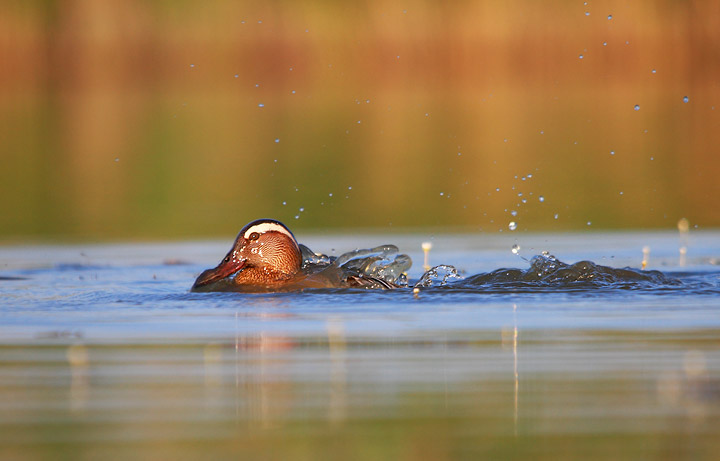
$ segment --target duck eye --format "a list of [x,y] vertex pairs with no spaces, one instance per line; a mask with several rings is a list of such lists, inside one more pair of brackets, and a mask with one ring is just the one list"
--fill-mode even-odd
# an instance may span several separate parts
[[259,237],[259,233],[255,232],[254,232],[250,234],[249,239],[249,240],[253,241],[258,239]]

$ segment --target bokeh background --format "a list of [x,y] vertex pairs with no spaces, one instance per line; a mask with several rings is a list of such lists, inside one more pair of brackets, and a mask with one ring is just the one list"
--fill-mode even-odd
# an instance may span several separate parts
[[498,232],[543,231],[674,228],[683,216],[700,229],[720,226],[720,1],[519,1],[392,2],[377,0],[359,2],[233,1],[13,0],[0,2],[0,240],[60,240],[171,239],[234,235],[248,220],[274,216],[296,229],[320,230],[379,229],[385,232],[416,230]]

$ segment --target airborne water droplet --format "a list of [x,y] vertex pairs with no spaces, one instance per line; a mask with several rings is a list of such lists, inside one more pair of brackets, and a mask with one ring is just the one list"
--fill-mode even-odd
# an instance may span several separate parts
[[263,108],[264,106],[264,104],[263,103],[259,103],[258,106],[259,108]]
[[516,222],[512,221],[508,224],[508,226],[509,230],[513,231],[516,230],[517,226]]
[[518,244],[514,244],[511,249],[512,253],[517,255],[519,253],[520,247]]
[[683,97],[683,101],[684,103],[688,103],[689,102],[689,98],[690,97],[687,96]]
[[640,105],[635,105],[634,108],[635,111],[639,111],[640,109]]
[[541,202],[544,202],[545,198],[544,200],[544,196],[539,196],[538,200]]

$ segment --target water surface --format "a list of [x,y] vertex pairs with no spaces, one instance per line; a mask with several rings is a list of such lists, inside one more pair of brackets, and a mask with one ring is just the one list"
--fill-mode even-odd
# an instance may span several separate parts
[[[568,264],[586,259],[610,267],[641,266],[643,245],[651,247],[646,269],[660,270],[670,281],[634,286],[562,285],[479,283],[388,291],[326,290],[279,294],[189,293],[194,278],[226,253],[231,240],[218,242],[5,247],[0,250],[0,453],[3,459],[75,458],[80,457],[135,458],[138,453],[163,458],[244,456],[256,459],[443,459],[468,457],[561,459],[690,457],[713,460],[720,451],[720,270],[720,234],[693,233],[684,266],[678,258],[678,236],[670,233],[576,234],[578,235],[435,236],[429,262],[454,264],[466,277],[506,267],[528,268],[528,259],[546,249]],[[416,262],[408,276],[416,280],[422,272],[421,236],[297,236],[315,250],[337,255],[350,249],[394,242]],[[512,244],[520,244],[520,257],[511,253]]]

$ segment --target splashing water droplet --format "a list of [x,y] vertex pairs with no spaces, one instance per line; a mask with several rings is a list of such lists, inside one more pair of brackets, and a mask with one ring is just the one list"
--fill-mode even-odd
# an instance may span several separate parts
[[513,221],[511,221],[508,225],[509,230],[513,231],[517,229],[517,223]]
[[579,59],[583,59],[584,57],[584,55],[580,54],[579,57]]
[[612,15],[608,15],[607,19],[610,20],[612,20],[613,16]]
[[275,143],[279,143],[280,141],[279,137],[278,139],[277,137],[274,141]]
[[634,108],[635,111],[639,111],[640,109],[640,105],[635,105]]
[[689,102],[689,98],[690,97],[687,96],[683,97],[683,101],[684,103],[688,103]]
[[607,42],[605,41],[601,44],[603,44],[603,46],[607,46]]
[[286,206],[287,202],[285,201],[283,201],[282,204],[284,206]]
[[612,155],[615,155],[615,151],[610,151],[611,156]]
[[234,77],[235,78],[239,78],[239,74],[235,74]]
[[517,255],[519,253],[520,247],[518,244],[514,244],[511,249],[512,253]]
[[651,72],[651,73],[655,74],[657,72],[656,69],[652,69]]
[[544,196],[539,196],[538,200],[541,202],[544,202],[545,198],[544,200]]
[[258,106],[259,108],[263,108],[265,105],[263,103],[259,103]]
[[587,226],[591,226],[592,224],[591,220],[590,222],[589,220],[587,223]]
[[300,208],[299,209],[300,212],[304,212],[304,207],[302,207]]
[[294,219],[295,217],[295,219],[299,219],[299,215],[295,215]]
[[557,220],[559,216],[558,214],[555,214],[554,217],[555,220]]
[[516,214],[518,214],[516,210],[513,210],[509,213],[514,217],[518,215]]

